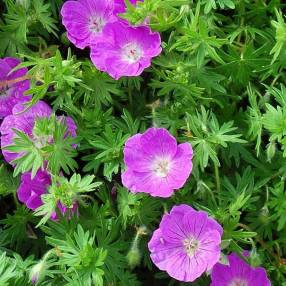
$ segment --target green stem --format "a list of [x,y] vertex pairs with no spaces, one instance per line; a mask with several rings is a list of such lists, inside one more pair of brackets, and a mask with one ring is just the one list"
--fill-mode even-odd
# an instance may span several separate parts
[[16,193],[17,192],[13,192],[13,196],[15,204],[17,208],[20,206]]
[[152,107],[152,112],[151,110],[152,118],[152,126],[154,127],[158,127],[156,125],[156,121],[155,116],[156,118],[156,112],[154,107]]
[[221,189],[221,186],[219,172],[218,165],[216,164],[214,164],[215,177],[216,185],[217,192],[220,193]]
[[51,249],[43,256],[42,261],[45,263],[47,259],[48,259],[51,254],[54,254],[55,250],[53,249],[55,248]]
[[132,110],[133,108],[133,101],[132,94],[132,90],[130,85],[128,85],[128,91],[129,103]]

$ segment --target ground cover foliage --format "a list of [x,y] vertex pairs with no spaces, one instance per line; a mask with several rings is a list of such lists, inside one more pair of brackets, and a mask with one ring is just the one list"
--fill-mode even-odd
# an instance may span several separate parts
[[[140,76],[115,79],[96,69],[90,59],[89,48],[79,50],[68,39],[60,14],[63,0],[5,0],[0,2],[0,58],[9,57],[22,58],[21,67],[27,67],[31,86],[27,94],[32,95],[31,106],[42,100],[49,104],[57,115],[38,122],[35,133],[54,136],[53,144],[45,148],[43,157],[22,132],[17,131],[18,139],[9,150],[27,155],[17,159],[15,169],[0,156],[0,285],[29,285],[33,282],[39,285],[125,285],[190,285],[201,286],[210,285],[210,274],[206,273],[193,282],[181,282],[171,278],[166,272],[160,270],[152,263],[147,244],[162,218],[174,205],[187,204],[198,210],[204,210],[223,227],[222,248],[222,262],[230,252],[241,253],[245,250],[249,251],[248,263],[255,267],[261,266],[265,268],[272,285],[286,285],[286,195],[285,186],[286,164],[286,22],[285,13],[286,5],[283,1],[219,0],[146,0],[135,7],[128,3],[126,12],[120,16],[135,25],[148,19],[148,25],[162,36],[162,52]],[[151,126],[166,128],[180,143],[189,142],[193,148],[193,170],[186,183],[169,198],[158,198],[143,193],[133,194],[122,185],[121,174],[125,168],[123,150],[126,140],[137,133],[143,133]],[[34,212],[19,201],[17,195],[21,174],[31,170],[34,176],[41,166],[47,166],[53,175],[51,187],[43,199],[44,204]],[[71,208],[76,200],[77,206],[76,214],[64,218],[59,211],[57,221],[49,219],[58,201]],[[77,136],[66,136],[67,128],[60,124],[57,118],[63,115],[71,117],[77,125]]]

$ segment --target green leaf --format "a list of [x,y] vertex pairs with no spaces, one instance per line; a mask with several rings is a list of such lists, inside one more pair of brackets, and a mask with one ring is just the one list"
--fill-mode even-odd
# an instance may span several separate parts
[[5,195],[3,196],[10,194],[15,194],[19,184],[19,179],[14,177],[13,178],[13,173],[9,171],[7,167],[3,164],[1,164],[0,167],[0,195]]

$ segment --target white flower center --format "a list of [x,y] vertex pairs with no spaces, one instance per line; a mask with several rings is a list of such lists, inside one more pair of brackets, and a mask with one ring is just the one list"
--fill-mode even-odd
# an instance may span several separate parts
[[246,280],[238,278],[235,278],[235,279],[231,281],[228,285],[229,286],[248,286],[248,282]]
[[169,159],[167,158],[157,158],[154,162],[152,168],[153,171],[158,177],[163,178],[167,177],[171,168],[171,163]]
[[197,240],[192,236],[189,237],[183,240],[183,244],[185,252],[186,252],[189,257],[193,257],[199,247],[199,241]]
[[131,64],[138,62],[141,58],[143,54],[142,49],[137,43],[127,43],[122,49],[122,56],[123,60]]
[[105,25],[105,21],[101,16],[97,16],[97,15],[95,16],[91,16],[89,19],[88,25],[89,29],[92,33],[98,33],[102,32],[103,28]]

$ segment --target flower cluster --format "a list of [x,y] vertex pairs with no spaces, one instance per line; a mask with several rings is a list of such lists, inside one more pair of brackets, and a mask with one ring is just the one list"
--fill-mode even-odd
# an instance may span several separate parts
[[235,253],[228,255],[229,265],[224,265],[219,262],[221,250],[220,246],[223,229],[220,224],[210,217],[203,211],[196,211],[191,207],[187,205],[179,205],[172,208],[169,214],[165,214],[161,220],[159,228],[155,230],[148,244],[149,249],[151,253],[151,259],[156,266],[161,270],[165,271],[172,277],[180,281],[187,282],[192,282],[201,276],[204,272],[211,271],[212,286],[248,286],[253,285],[270,286],[271,284],[263,267],[254,268],[249,265]]
[[[21,101],[13,107],[11,114],[5,117],[0,127],[1,139],[1,147],[4,159],[14,167],[14,160],[24,155],[24,154],[19,153],[6,150],[4,147],[12,145],[14,140],[17,136],[15,130],[21,131],[28,135],[35,145],[40,147],[46,144],[52,143],[53,139],[48,136],[40,137],[34,131],[34,129],[37,119],[44,118],[49,118],[52,114],[52,110],[50,106],[41,100],[27,110],[24,104]],[[21,182],[17,192],[18,197],[20,201],[26,204],[27,208],[35,210],[42,205],[41,195],[47,193],[48,188],[51,184],[50,174],[45,170],[39,170],[33,178],[31,172],[24,173],[21,177]],[[67,131],[71,136],[75,137],[77,127],[73,119],[69,117],[60,116],[56,119],[67,126]],[[58,204],[58,208],[63,215],[67,212],[67,208],[59,202]],[[57,218],[56,211],[51,215],[51,219],[56,220]],[[75,202],[71,211],[74,212],[78,206]]]
[[[264,269],[260,267],[254,268],[249,265],[237,255],[233,253],[228,256],[229,264],[225,265],[219,263],[221,251],[220,245],[223,233],[223,229],[219,223],[203,211],[196,211],[190,205],[182,204],[172,208],[170,212],[163,216],[158,229],[154,231],[151,239],[148,244],[151,260],[159,269],[167,272],[171,277],[184,282],[192,282],[207,272],[211,272],[211,286],[246,286],[253,285],[270,286],[271,284]],[[124,161],[126,168],[122,175],[122,184],[133,193],[146,193],[154,197],[166,198],[172,196],[174,191],[183,187],[191,173],[193,153],[192,146],[188,143],[178,144],[175,138],[165,128],[149,128],[142,134],[138,133],[127,140],[124,147]],[[10,70],[19,64],[19,60],[7,58],[3,60],[7,65],[3,80],[8,86],[1,86],[3,91],[3,120],[0,127],[2,152],[5,160],[14,167],[15,160],[24,155],[4,148],[12,145],[17,135],[16,130],[24,132],[39,149],[53,143],[53,136],[44,134],[40,135],[36,132],[38,120],[51,117],[53,113],[51,107],[43,101],[39,101],[30,108],[26,108],[25,103],[31,97],[25,97],[23,92],[29,88],[29,82],[26,78],[27,69],[20,69],[14,73]],[[131,67],[122,62],[122,58],[117,57],[115,46],[122,43],[121,38],[123,34],[127,45],[129,39],[135,38],[140,39],[146,38],[141,45],[156,46],[156,34],[145,36],[149,33],[148,26],[131,27],[126,35],[126,24],[122,21],[108,23],[104,30],[105,35],[109,40],[100,44],[93,35],[86,39],[86,43],[96,42],[97,52],[102,48],[102,53],[97,54],[96,49],[92,49],[92,58],[96,58],[103,71],[106,63],[110,63],[108,72],[116,78],[120,78],[120,72],[130,72]],[[33,177],[31,172],[23,173],[17,193],[19,201],[23,202],[30,209],[36,211],[43,203],[41,196],[47,193],[52,183],[51,176],[46,169],[39,169]],[[76,137],[77,126],[71,117],[59,116],[55,120],[66,126],[66,136]],[[74,201],[69,209],[58,200],[57,207],[60,212],[70,218],[70,213],[76,213],[78,205]],[[141,65],[133,65],[135,76],[144,66],[141,60]],[[137,56],[136,53],[125,57],[130,62]],[[85,2],[69,1],[67,5],[78,5]],[[55,210],[51,215],[51,220],[58,220]],[[103,53],[110,49],[111,58]],[[133,252],[138,256],[137,250],[134,246]],[[148,39],[153,38],[152,43],[148,44]],[[118,11],[124,10],[119,4]],[[154,54],[149,50],[150,58]],[[98,7],[100,1],[93,7]],[[110,18],[114,17],[113,13]]]
[[[52,110],[50,106],[43,101],[40,101],[27,110],[25,110],[25,106],[20,103],[15,105],[12,111],[11,115],[5,117],[0,127],[1,137],[1,146],[3,155],[6,161],[11,164],[13,160],[15,160],[23,155],[16,152],[12,152],[4,149],[3,148],[7,146],[12,145],[13,141],[16,136],[15,129],[23,132],[29,136],[38,147],[49,142],[53,138],[44,138],[40,137],[33,133],[34,128],[36,120],[40,118],[49,117],[52,115]],[[76,126],[72,118],[68,117],[65,120],[65,124],[67,124],[68,130],[71,136],[76,137]],[[60,117],[57,119],[62,121],[63,117]]]
[[[160,33],[152,32],[148,25],[132,26],[126,21],[118,17],[118,13],[124,12],[126,8],[123,0],[80,0],[76,1],[69,1],[65,2],[61,10],[62,20],[63,24],[67,30],[67,37],[75,46],[82,49],[86,47],[91,47],[91,59],[98,70],[106,72],[116,80],[123,76],[137,76],[141,74],[143,70],[151,65],[151,59],[161,53],[161,44]],[[137,1],[134,0],[130,2],[135,6]]]
[[[229,266],[218,263],[221,251],[220,246],[223,230],[220,224],[203,211],[197,211],[188,205],[182,204],[172,208],[169,214],[164,215],[157,230],[155,230],[148,245],[153,263],[161,270],[165,271],[172,277],[180,281],[191,282],[200,277],[203,273],[212,271],[212,286],[248,286],[252,285],[271,286],[264,268],[253,269],[235,254],[229,255]],[[122,184],[133,193],[143,192],[153,196],[170,197],[176,189],[182,188],[192,171],[192,161],[193,153],[191,145],[187,143],[177,144],[176,140],[165,128],[149,128],[145,133],[132,136],[126,141],[124,149],[124,161],[127,169],[122,173]]]

